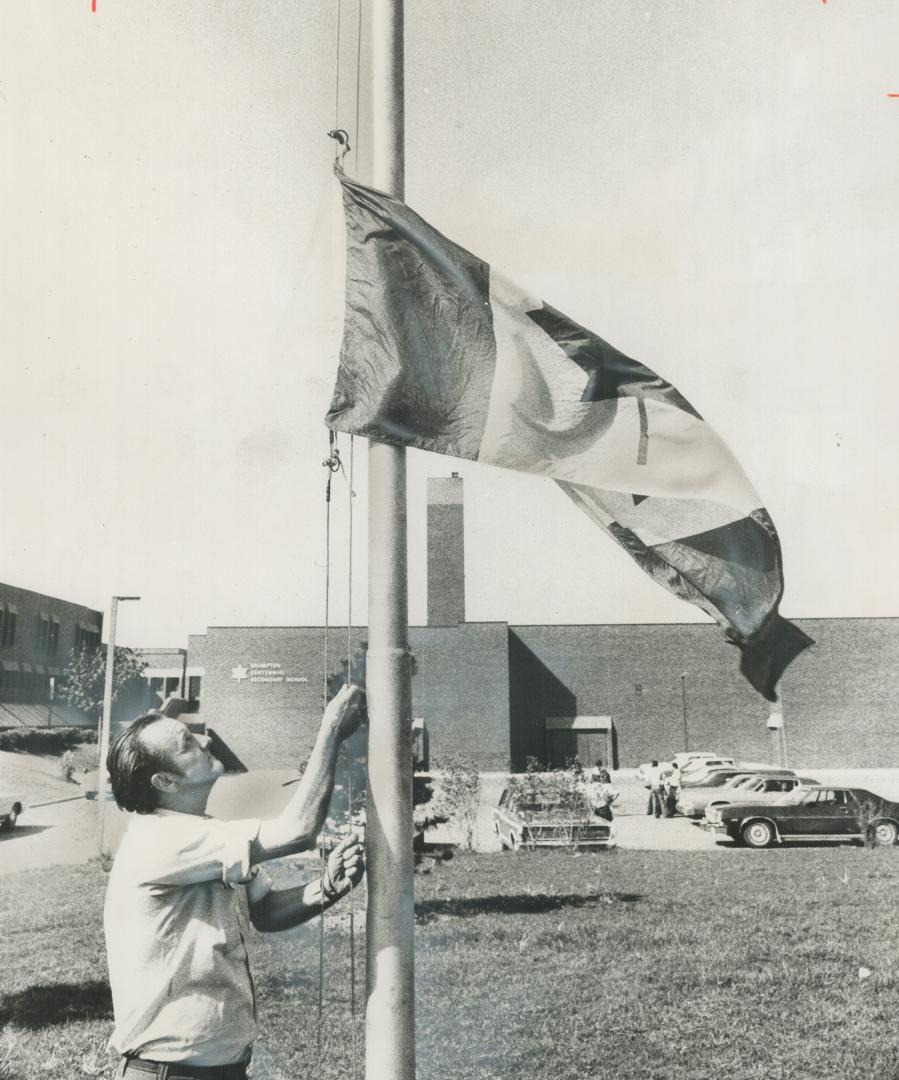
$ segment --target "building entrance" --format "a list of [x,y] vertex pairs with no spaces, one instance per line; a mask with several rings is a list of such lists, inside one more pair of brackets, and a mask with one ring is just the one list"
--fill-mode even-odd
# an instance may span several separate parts
[[584,768],[592,767],[598,759],[612,768],[612,722],[610,717],[578,717],[548,717],[545,722],[546,734],[546,761],[549,768],[564,768],[576,757]]

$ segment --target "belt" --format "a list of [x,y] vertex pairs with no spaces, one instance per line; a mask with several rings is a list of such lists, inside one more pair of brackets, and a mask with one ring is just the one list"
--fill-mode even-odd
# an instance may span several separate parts
[[225,1065],[205,1066],[174,1062],[158,1062],[148,1059],[129,1057],[124,1060],[120,1077],[132,1077],[136,1080],[138,1075],[146,1077],[152,1076],[160,1080],[246,1080],[246,1062]]

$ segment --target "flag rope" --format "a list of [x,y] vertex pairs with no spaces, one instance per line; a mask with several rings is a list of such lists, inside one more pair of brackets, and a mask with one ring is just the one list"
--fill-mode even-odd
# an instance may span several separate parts
[[[325,519],[324,684],[323,690],[326,707],[328,702],[330,663],[329,654],[331,537],[331,497],[333,476],[339,472],[343,474],[348,486],[348,574],[347,597],[347,682],[352,681],[352,587],[353,583],[352,566],[353,560],[354,436],[350,440],[349,475],[344,467],[337,444],[337,432],[329,431],[329,455],[321,464],[328,469],[325,491],[326,512]],[[324,954],[325,922],[325,880],[327,872],[327,864],[324,833],[319,836],[319,875],[320,885],[317,1050],[318,1071],[321,1076],[323,1057],[324,993],[325,961]],[[349,894],[350,974],[351,1053],[351,1077],[355,1080],[357,1049],[356,1011],[355,917],[354,886],[351,880]],[[353,802],[352,774],[353,760],[348,744],[344,744],[347,794],[346,818],[348,826],[352,824]]]
[[[330,529],[332,481],[334,473],[340,468],[339,452],[336,445],[336,435],[332,430],[329,434],[329,456],[321,463],[328,471],[325,492],[326,511],[325,516],[325,587],[324,608],[323,707],[327,707],[328,698],[329,650],[330,582],[330,558],[331,544]],[[324,832],[318,836],[320,901],[319,920],[319,959],[316,1044],[318,1075],[322,1075],[323,1051],[324,972],[325,888],[326,858]]]
[[[351,150],[350,140],[347,131],[340,127],[341,30],[342,0],[337,0],[337,19],[336,38],[334,128],[327,132],[328,136],[336,139],[342,148],[338,155],[338,163],[342,165],[343,159]],[[360,140],[359,131],[361,80],[362,7],[362,0],[357,0],[356,50],[355,69],[355,110],[353,135],[356,145],[356,170],[358,174],[358,148]]]
[[[353,485],[354,477],[354,436],[350,435],[350,448],[348,484],[348,574],[347,597],[347,670],[348,682],[352,677],[351,659],[352,655],[352,599],[353,569],[353,501],[355,494]],[[351,1047],[351,1078],[355,1080],[357,1051],[356,1010],[355,926],[355,888],[351,879],[349,895],[350,980]],[[351,828],[353,821],[353,792],[352,779],[353,757],[348,742],[346,748],[347,782],[347,819]]]

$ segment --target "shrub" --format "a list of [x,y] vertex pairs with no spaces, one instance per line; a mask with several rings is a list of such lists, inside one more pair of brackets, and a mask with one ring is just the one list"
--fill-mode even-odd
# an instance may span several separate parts
[[459,829],[462,837],[461,846],[468,850],[472,849],[480,801],[481,783],[480,775],[472,765],[467,763],[453,765],[435,771],[432,781],[432,798],[422,809],[434,824],[447,822]]
[[14,752],[53,755],[60,755],[67,749],[86,743],[97,743],[97,732],[91,729],[67,728],[40,729],[36,728],[18,728],[0,731],[0,750]]
[[573,850],[578,850],[580,825],[589,806],[585,790],[585,778],[581,764],[577,758],[571,759],[566,768],[542,772],[536,759],[528,758],[526,773],[510,776],[508,790],[519,794],[523,803],[533,806],[553,807],[555,824],[567,838],[563,845]]

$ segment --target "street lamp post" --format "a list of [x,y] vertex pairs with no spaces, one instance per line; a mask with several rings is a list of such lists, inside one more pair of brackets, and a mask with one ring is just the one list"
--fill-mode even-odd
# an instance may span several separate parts
[[686,684],[687,672],[682,672],[681,677],[682,701],[683,735],[684,733],[684,751],[689,752],[689,737],[687,713],[686,690]]
[[99,854],[104,854],[105,838],[107,779],[106,760],[109,750],[114,667],[114,660],[117,614],[117,609],[119,601],[136,601],[141,599],[137,596],[112,596],[110,604],[110,619],[107,648],[103,708],[101,723],[98,780],[98,813],[99,817],[98,836]]

